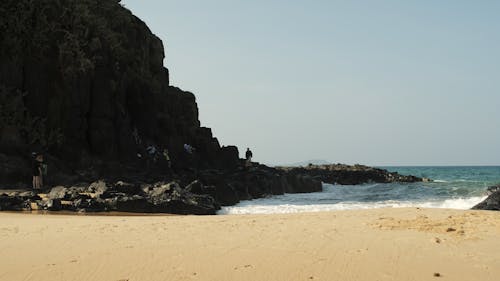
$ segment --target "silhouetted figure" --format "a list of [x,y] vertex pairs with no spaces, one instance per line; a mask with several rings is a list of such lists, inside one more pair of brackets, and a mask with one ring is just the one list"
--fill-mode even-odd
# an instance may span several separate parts
[[45,166],[43,162],[43,154],[39,153],[35,153],[33,154],[34,158],[32,164],[32,172],[33,176],[32,185],[33,189],[41,189],[43,186],[43,177]]
[[251,164],[251,160],[253,156],[253,153],[252,152],[248,147],[245,155],[246,157],[246,162],[247,166],[250,166]]

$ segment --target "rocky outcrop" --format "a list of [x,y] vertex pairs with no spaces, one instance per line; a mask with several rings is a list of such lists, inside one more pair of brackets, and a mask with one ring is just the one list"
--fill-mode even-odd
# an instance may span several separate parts
[[500,185],[495,185],[497,186],[488,187],[487,192],[488,197],[484,200],[478,204],[473,207],[472,208],[472,209],[479,210],[493,210],[500,211]]
[[[185,188],[181,188],[176,182],[167,183],[159,182],[152,184],[135,185],[118,182],[113,184],[100,181],[91,184],[68,187],[59,186],[53,188],[46,194],[30,192],[11,192],[0,195],[0,210],[13,210],[17,211],[24,210],[38,210],[61,211],[59,210],[94,212],[110,211],[131,212],[209,215],[213,214],[220,209],[219,205],[211,196],[195,194]],[[124,185],[128,187],[123,190]]]
[[261,165],[256,165],[247,170],[204,170],[199,173],[199,179],[181,187],[182,182],[189,181],[189,177],[168,183],[163,181],[153,183],[135,182],[113,182],[102,180],[87,184],[78,184],[71,186],[56,186],[44,193],[37,194],[32,191],[21,192],[17,191],[6,192],[0,196],[0,210],[42,210],[57,211],[61,210],[72,211],[100,212],[107,211],[186,214],[207,215],[214,214],[220,209],[220,205],[225,206],[233,205],[242,200],[247,200],[276,194],[304,192],[314,192],[322,190],[321,182],[304,176],[287,175],[278,170]]
[[[0,186],[17,185],[30,177],[30,152],[35,151],[45,151],[50,165],[52,179],[71,181],[84,180],[73,178],[77,171],[92,168],[99,173],[96,178],[109,174],[108,165],[114,161],[130,167],[145,167],[144,150],[148,145],[155,145],[158,150],[167,149],[176,168],[183,169],[187,167],[208,168],[233,168],[238,159],[233,147],[221,148],[217,139],[213,137],[210,129],[201,127],[198,118],[198,108],[193,94],[169,85],[169,71],[163,66],[164,50],[161,40],[153,34],[145,24],[116,1],[108,0],[43,0],[39,1],[17,0],[5,0],[0,5],[0,112]],[[183,143],[188,143],[196,147],[197,157],[193,159],[183,153]]]
[[409,175],[410,176],[401,175],[395,172],[390,172],[386,170],[362,165],[357,165],[351,166],[343,164],[332,164],[330,165],[311,165],[304,167],[280,167],[278,168],[290,175],[304,175],[326,183],[346,185],[353,185],[374,182],[379,183],[402,182],[413,182],[430,181],[429,179],[425,179]]
[[233,205],[242,200],[249,200],[264,197],[270,195],[280,195],[286,193],[296,193],[317,192],[322,191],[322,186],[321,181],[312,178],[306,175],[292,175],[277,169],[271,168],[264,165],[256,164],[247,169],[245,167],[238,170],[225,171],[217,170],[206,170],[199,173],[199,180],[209,186],[214,186],[215,192],[215,198],[224,206]]

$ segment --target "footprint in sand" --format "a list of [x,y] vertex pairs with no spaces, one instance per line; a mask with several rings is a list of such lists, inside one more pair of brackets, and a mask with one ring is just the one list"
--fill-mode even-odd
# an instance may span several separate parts
[[232,269],[237,270],[245,268],[247,269],[249,268],[253,268],[253,265],[249,264],[242,266],[237,266]]

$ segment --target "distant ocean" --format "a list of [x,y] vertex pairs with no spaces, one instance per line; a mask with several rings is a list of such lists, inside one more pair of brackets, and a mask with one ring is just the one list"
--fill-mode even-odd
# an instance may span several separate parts
[[323,184],[323,192],[300,194],[288,194],[247,201],[243,201],[237,205],[223,208],[218,214],[256,214],[310,212],[391,207],[418,207],[464,209],[468,209],[486,198],[485,193],[487,187],[500,183],[500,166],[446,167],[432,167],[380,167],[400,174],[431,178],[435,182],[423,183],[401,183],[379,184],[375,183],[359,185],[339,185]]

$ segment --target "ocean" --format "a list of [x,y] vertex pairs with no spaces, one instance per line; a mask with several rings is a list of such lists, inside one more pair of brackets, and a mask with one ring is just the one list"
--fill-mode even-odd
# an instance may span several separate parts
[[254,214],[287,213],[345,210],[358,209],[410,207],[444,208],[457,209],[468,209],[486,198],[485,192],[487,187],[500,183],[500,166],[446,167],[408,167],[379,167],[405,175],[413,175],[433,179],[433,182],[403,183],[394,183],[384,184],[374,183],[358,185],[339,185],[323,184],[323,191],[315,193],[277,195],[259,199],[243,201],[234,206],[223,207],[218,214]]

